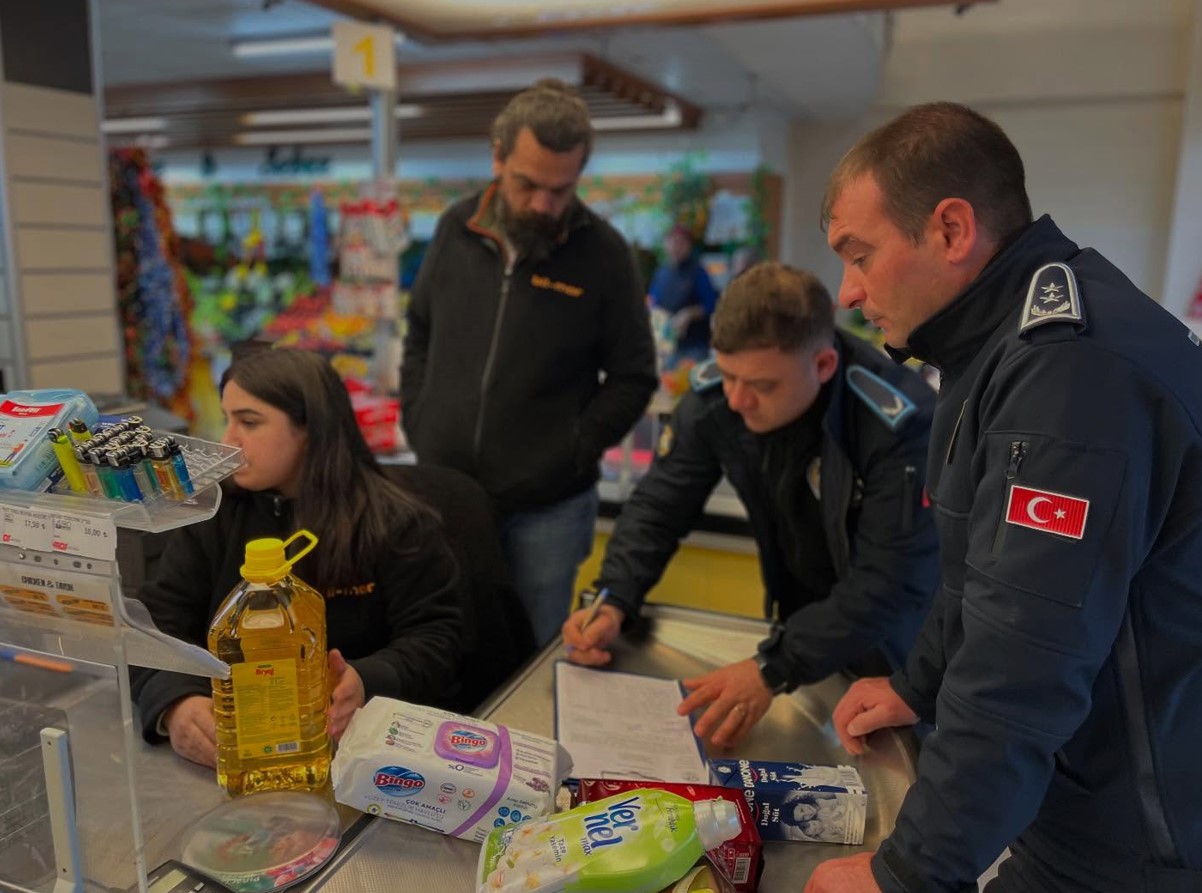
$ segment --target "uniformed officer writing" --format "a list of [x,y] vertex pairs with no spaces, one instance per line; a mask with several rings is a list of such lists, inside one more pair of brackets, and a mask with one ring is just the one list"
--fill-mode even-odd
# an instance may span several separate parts
[[684,683],[690,693],[680,706],[681,714],[706,706],[695,731],[719,746],[737,743],[767,711],[773,695],[855,665],[900,666],[931,602],[937,562],[932,518],[921,502],[924,466],[934,394],[917,375],[894,364],[868,343],[834,329],[831,295],[812,274],[768,262],[751,268],[729,284],[712,319],[715,360],[696,369],[692,391],[681,399],[652,466],[618,517],[598,582],[612,594],[594,621],[582,630],[585,611],[570,616],[562,631],[573,662],[603,665],[625,618],[636,613],[724,473],[745,505],[757,544],[766,596],[763,610],[783,621],[752,657]]
[[1202,762],[1196,757],[1202,718],[1202,361],[1197,338],[1093,249],[1080,249],[1046,216],[1032,222],[1022,160],[996,124],[963,106],[941,103],[915,107],[863,139],[844,157],[831,178],[824,210],[830,244],[845,263],[840,302],[879,323],[893,349],[928,360],[943,373],[926,480],[941,539],[941,588],[905,669],[888,679],[860,680],[835,710],[835,726],[849,751],[860,753],[868,732],[922,718],[937,724],[924,743],[915,783],[879,852],[825,863],[813,874],[805,893],[975,891],[978,875],[1009,845],[1011,853],[988,892],[1100,891],[1104,893],[1202,890]]

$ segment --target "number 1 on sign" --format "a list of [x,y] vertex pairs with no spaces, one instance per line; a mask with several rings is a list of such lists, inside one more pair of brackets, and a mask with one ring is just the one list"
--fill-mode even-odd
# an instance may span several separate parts
[[367,36],[353,45],[353,50],[363,56],[364,74],[367,78],[374,77],[374,38],[371,36]]

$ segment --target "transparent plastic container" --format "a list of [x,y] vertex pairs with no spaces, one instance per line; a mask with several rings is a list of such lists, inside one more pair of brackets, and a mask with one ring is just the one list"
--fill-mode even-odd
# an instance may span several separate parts
[[30,507],[47,508],[80,515],[100,515],[111,519],[119,527],[150,532],[163,532],[212,517],[222,500],[219,483],[243,465],[241,449],[222,444],[177,434],[171,434],[182,450],[195,492],[186,500],[175,500],[165,493],[158,493],[139,502],[128,502],[71,492],[63,480],[47,493],[24,492],[11,490],[4,493],[5,501],[18,502]]

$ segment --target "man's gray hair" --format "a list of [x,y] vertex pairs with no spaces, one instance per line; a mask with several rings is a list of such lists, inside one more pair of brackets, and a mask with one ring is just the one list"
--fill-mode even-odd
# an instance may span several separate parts
[[523,128],[529,128],[539,143],[552,152],[569,152],[584,145],[582,168],[592,150],[593,130],[587,104],[575,88],[559,79],[545,78],[514,96],[494,120],[491,133],[494,149],[498,157],[503,160],[511,154],[519,134]]

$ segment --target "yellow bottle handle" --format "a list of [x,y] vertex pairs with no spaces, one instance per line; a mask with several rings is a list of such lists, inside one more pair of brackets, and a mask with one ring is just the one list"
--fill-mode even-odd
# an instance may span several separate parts
[[293,565],[315,548],[318,542],[318,537],[306,529],[300,529],[285,541],[284,540],[283,547],[286,554],[288,547],[301,538],[307,539],[308,543],[291,557],[285,561],[285,565],[290,572]]

